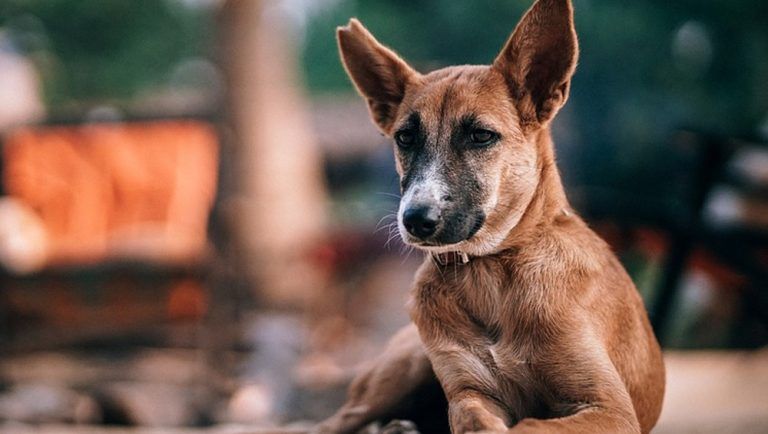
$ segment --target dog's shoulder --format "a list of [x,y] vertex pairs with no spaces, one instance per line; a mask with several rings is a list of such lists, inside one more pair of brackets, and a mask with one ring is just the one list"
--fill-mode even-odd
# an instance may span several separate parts
[[531,273],[545,277],[559,278],[563,274],[575,274],[583,275],[600,270],[609,262],[612,255],[610,248],[602,239],[593,232],[581,218],[574,214],[570,214],[566,217],[542,226],[530,232],[520,244],[502,254],[503,259],[509,269],[517,273]]

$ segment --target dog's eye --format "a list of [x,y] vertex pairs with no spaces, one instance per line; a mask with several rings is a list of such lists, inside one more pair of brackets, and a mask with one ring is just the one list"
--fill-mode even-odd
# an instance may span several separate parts
[[473,144],[482,146],[489,144],[497,138],[497,134],[491,131],[483,129],[476,129],[470,133],[470,138]]
[[416,138],[415,134],[409,131],[398,131],[395,135],[395,140],[398,146],[402,148],[407,148],[413,146],[416,142]]

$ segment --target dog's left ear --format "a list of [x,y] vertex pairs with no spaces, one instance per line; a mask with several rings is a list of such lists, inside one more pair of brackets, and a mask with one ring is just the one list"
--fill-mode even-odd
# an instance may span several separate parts
[[517,104],[518,111],[523,125],[541,125],[551,120],[567,100],[571,78],[576,66],[578,55],[578,46],[573,17],[573,9],[570,0],[538,0],[527,12],[494,62],[493,67],[502,73]]
[[337,29],[337,36],[341,57],[346,70],[358,91],[367,101],[372,118],[383,133],[390,134],[398,108],[404,97],[407,84],[420,75],[391,50],[379,43],[358,20],[352,18],[348,25]]

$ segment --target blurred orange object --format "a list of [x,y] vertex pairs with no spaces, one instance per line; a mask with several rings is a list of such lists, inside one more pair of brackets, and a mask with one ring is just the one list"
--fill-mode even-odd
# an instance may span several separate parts
[[201,121],[147,121],[147,122],[25,127],[14,130],[6,138],[3,150],[4,182],[6,192],[32,209],[42,220],[48,238],[47,265],[92,263],[110,259],[144,260],[165,263],[194,262],[203,257],[207,246],[206,226],[215,195],[218,163],[218,141],[213,127]]

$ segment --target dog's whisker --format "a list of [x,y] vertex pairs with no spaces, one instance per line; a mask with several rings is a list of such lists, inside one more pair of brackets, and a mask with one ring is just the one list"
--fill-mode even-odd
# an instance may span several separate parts
[[400,255],[402,255],[402,257],[400,265],[403,266],[410,257],[414,251],[415,250],[413,246],[407,245],[405,247],[405,253]]
[[388,237],[384,245],[386,249],[389,249],[390,247],[391,242],[398,237],[400,236],[399,231],[397,226],[397,222],[393,222],[388,225]]
[[390,235],[386,241],[384,245],[385,249],[389,250],[391,246],[391,242],[397,237],[394,235]]
[[389,226],[393,223],[391,222],[384,224],[387,219],[397,219],[397,215],[393,213],[392,214],[388,214],[382,217],[377,223],[374,230],[374,234],[385,228],[389,227]]
[[375,192],[375,194],[381,195],[394,198],[400,200],[401,198],[401,196],[397,194],[390,193],[384,192]]

